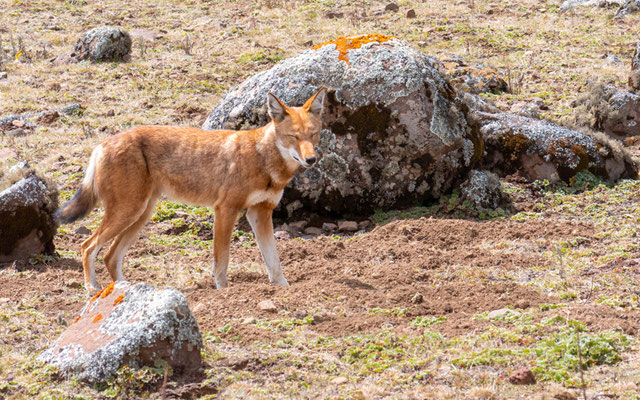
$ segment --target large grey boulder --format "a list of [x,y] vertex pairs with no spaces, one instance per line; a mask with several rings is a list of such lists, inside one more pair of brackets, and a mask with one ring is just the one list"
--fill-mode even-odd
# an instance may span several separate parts
[[562,180],[567,181],[581,171],[590,171],[596,175],[612,181],[622,178],[636,178],[638,174],[638,167],[619,142],[611,140],[604,135],[596,132],[590,134],[561,127],[549,122],[506,113],[493,114],[479,111],[476,114],[484,140],[486,155],[482,162],[484,168],[492,170],[502,176],[517,172],[530,180],[547,179],[552,182]]
[[91,29],[86,32],[77,40],[72,51],[62,55],[56,59],[56,63],[62,64],[67,63],[73,63],[87,60],[93,62],[124,61],[128,60],[131,52],[132,42],[130,35],[124,30],[114,27],[104,26]]
[[269,123],[265,102],[267,93],[272,92],[289,105],[300,105],[320,87],[328,87],[328,101],[324,117],[325,125],[318,148],[321,158],[313,168],[298,173],[286,189],[281,204],[288,214],[294,214],[299,210],[324,214],[367,214],[378,208],[386,209],[419,203],[437,197],[449,191],[459,182],[482,153],[482,145],[477,130],[467,122],[466,107],[456,99],[453,89],[438,71],[438,61],[422,54],[401,40],[380,36],[361,36],[337,39],[283,61],[269,69],[249,78],[227,93],[203,125],[203,129],[249,129]]
[[155,361],[164,360],[178,373],[182,371],[197,368],[201,365],[202,338],[196,322],[190,310],[185,296],[174,288],[157,288],[145,283],[132,284],[124,281],[111,284],[97,294],[87,303],[71,326],[62,334],[52,346],[41,354],[37,359],[50,363],[58,368],[63,375],[68,376],[74,375],[81,379],[91,382],[98,382],[107,380],[122,366],[138,367],[142,365],[153,365]]
[[[25,164],[15,166],[7,175],[20,176],[19,180],[0,192],[0,262],[8,262],[16,260],[25,260],[39,254],[53,254],[54,250],[53,238],[57,230],[57,225],[53,216],[58,204],[58,194],[55,186],[43,180]],[[5,182],[13,176],[2,176],[1,182]]]

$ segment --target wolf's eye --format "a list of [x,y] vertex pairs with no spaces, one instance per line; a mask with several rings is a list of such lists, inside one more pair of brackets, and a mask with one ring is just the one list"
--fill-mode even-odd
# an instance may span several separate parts
[[289,134],[286,136],[296,139],[298,139],[296,135],[290,134]]

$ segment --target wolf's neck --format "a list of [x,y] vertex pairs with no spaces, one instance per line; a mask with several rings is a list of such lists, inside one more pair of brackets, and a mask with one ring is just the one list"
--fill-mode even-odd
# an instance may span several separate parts
[[273,122],[263,127],[263,136],[259,143],[258,150],[265,162],[265,166],[272,180],[284,186],[293,176],[297,170],[299,165],[290,155],[288,149],[278,140]]

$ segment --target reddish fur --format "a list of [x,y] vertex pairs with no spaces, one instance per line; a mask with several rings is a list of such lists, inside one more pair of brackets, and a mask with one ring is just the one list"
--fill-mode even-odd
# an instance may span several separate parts
[[[247,131],[232,131],[228,130],[208,131],[194,128],[161,126],[145,126],[132,128],[102,142],[102,156],[97,159],[92,187],[83,186],[75,197],[58,211],[60,216],[87,215],[98,197],[102,200],[105,210],[101,226],[81,245],[85,283],[89,289],[91,253],[110,240],[115,239],[104,259],[107,268],[113,280],[117,278],[117,256],[129,243],[148,220],[159,197],[163,194],[175,199],[195,204],[211,206],[214,210],[214,257],[217,273],[226,273],[231,235],[238,212],[248,207],[247,201],[252,193],[263,190],[275,195],[284,188],[299,167],[284,159],[275,141],[295,150],[304,159],[315,156],[314,146],[318,143],[321,126],[320,114],[311,106],[318,106],[314,101],[322,89],[301,107],[288,108],[278,100],[285,111],[279,119],[263,127]],[[273,236],[271,213],[278,203],[269,198],[250,208],[251,214],[256,216],[256,235]]]

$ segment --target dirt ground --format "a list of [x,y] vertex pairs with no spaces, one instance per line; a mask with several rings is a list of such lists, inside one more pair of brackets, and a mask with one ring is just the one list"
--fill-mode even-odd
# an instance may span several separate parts
[[[179,287],[186,295],[202,330],[212,331],[234,319],[273,317],[273,313],[257,310],[257,303],[271,298],[279,310],[302,319],[314,310],[327,310],[315,315],[311,331],[336,337],[379,330],[385,323],[406,325],[408,320],[372,313],[372,309],[404,309],[403,316],[446,316],[446,322],[433,328],[450,337],[484,330],[487,321],[469,319],[473,315],[508,307],[524,310],[542,305],[562,302],[557,297],[545,295],[527,285],[549,262],[541,253],[551,241],[579,239],[586,244],[595,239],[597,228],[588,224],[572,221],[477,221],[425,218],[395,221],[347,240],[325,236],[310,240],[292,239],[278,242],[278,248],[290,287],[282,288],[271,285],[264,270],[232,270],[229,274],[230,288],[216,291],[213,279],[206,273],[190,285]],[[24,266],[17,269],[34,271],[35,275],[5,277],[0,288],[0,297],[18,301],[37,291],[43,299],[39,308],[53,323],[61,312],[72,313],[82,308],[85,300],[80,294],[82,278],[81,265],[78,259],[65,258],[51,265]],[[571,312],[577,316],[585,316],[588,324],[603,328],[620,327],[629,334],[635,334],[640,326],[640,312],[616,312],[602,307],[584,304],[572,306]],[[516,270],[524,277],[521,284],[496,277],[471,281],[451,275],[443,276],[442,268],[503,268]],[[258,247],[252,242],[249,247],[236,244],[232,249],[232,265],[262,264]],[[255,327],[244,325],[239,333],[241,342],[261,341],[274,342],[283,336]],[[57,246],[78,251],[83,235],[69,234],[59,238]],[[148,281],[158,277],[125,265],[125,274],[131,281]],[[519,242],[523,247],[512,252],[496,251],[500,242]],[[100,282],[110,281],[103,266],[98,264]],[[210,253],[197,259],[209,271]],[[130,251],[135,254],[146,246],[139,241]]]

